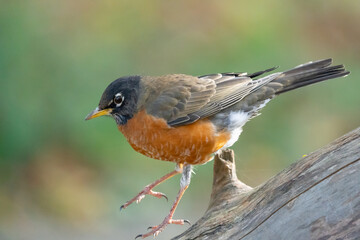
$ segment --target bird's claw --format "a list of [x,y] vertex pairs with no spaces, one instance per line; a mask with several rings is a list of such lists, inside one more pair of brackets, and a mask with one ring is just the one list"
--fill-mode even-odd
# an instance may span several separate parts
[[179,220],[170,219],[166,218],[160,225],[155,226],[151,226],[146,229],[151,231],[145,234],[140,234],[136,236],[136,238],[140,237],[145,238],[151,235],[152,235],[155,237],[163,231],[168,224],[172,224],[183,225],[186,223],[190,225],[191,225],[190,221],[185,219],[177,219]]
[[162,197],[166,199],[167,203],[168,201],[168,197],[164,194],[162,192]]
[[119,211],[120,211],[125,208],[124,205],[121,205]]
[[160,199],[161,198],[163,197],[164,198],[168,201],[168,197],[163,193],[159,192],[156,192],[151,190],[146,194],[151,195]]
[[152,191],[152,189],[147,186],[147,187],[132,199],[127,202],[121,206],[120,207],[120,212],[123,208],[124,209],[134,202],[138,203],[136,204],[140,203],[143,198],[145,198],[146,195],[151,195],[158,198],[165,198],[168,202],[168,199],[166,195],[164,193]]

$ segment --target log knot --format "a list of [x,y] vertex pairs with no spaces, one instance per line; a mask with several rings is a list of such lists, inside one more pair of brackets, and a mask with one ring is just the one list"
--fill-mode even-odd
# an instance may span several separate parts
[[246,193],[253,189],[252,188],[243,183],[237,178],[235,161],[234,154],[233,150],[229,149],[224,149],[217,153],[214,158],[214,163],[213,184],[211,196],[208,211],[214,206],[220,206],[229,201],[229,200],[234,201],[234,195],[237,199]]

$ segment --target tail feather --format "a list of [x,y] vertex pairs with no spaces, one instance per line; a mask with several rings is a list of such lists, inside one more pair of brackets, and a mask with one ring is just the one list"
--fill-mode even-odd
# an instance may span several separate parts
[[289,74],[292,74],[300,72],[303,72],[316,69],[324,68],[330,66],[332,63],[332,59],[330,58],[326,59],[314,61],[312,61],[302,64],[301,64],[283,73]]
[[332,62],[332,59],[326,59],[301,65],[283,73],[283,74],[273,81],[279,83],[283,86],[275,92],[276,95],[298,88],[319,82],[326,80],[346,76],[351,72],[345,70],[343,65],[330,66]]
[[350,72],[345,70],[343,65],[330,66],[332,62],[331,58],[319,61],[307,63],[299,66],[287,71],[281,73],[280,75],[270,82],[264,85],[260,88],[243,98],[240,102],[235,105],[232,109],[240,109],[245,112],[251,112],[255,116],[259,110],[263,107],[266,102],[271,99],[275,96],[291,90],[292,90],[308,85],[334,78],[342,77],[348,75]]
[[265,73],[270,72],[278,68],[278,66],[275,66],[277,67],[273,67],[262,71],[260,71],[250,74],[246,75],[246,76],[251,78],[253,79],[259,76],[264,74]]

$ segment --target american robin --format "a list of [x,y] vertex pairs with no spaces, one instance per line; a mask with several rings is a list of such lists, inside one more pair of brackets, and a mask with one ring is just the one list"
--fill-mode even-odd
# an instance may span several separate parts
[[269,101],[279,94],[301,87],[326,80],[345,76],[349,74],[342,65],[330,66],[333,60],[325,59],[300,65],[288,71],[274,73],[263,77],[259,76],[276,69],[272,68],[251,74],[243,73],[231,73],[213,74],[196,77],[182,74],[173,74],[156,77],[144,76],[132,76],[122,77],[112,82],[105,90],[100,100],[98,107],[87,116],[86,120],[105,115],[113,117],[118,127],[135,151],[139,152],[151,158],[176,163],[175,170],[147,186],[136,196],[121,206],[122,210],[134,202],[139,202],[148,194],[159,198],[166,197],[163,193],[152,191],[154,187],[166,180],[181,173],[180,190],[170,211],[162,223],[154,227],[148,233],[137,236],[144,238],[152,235],[156,236],[169,224],[178,224],[183,225],[187,220],[176,220],[172,218],[175,210],[182,196],[190,183],[192,165],[204,164],[212,159],[214,153],[224,148],[232,146],[237,140],[245,123],[259,114],[259,110],[263,108]]

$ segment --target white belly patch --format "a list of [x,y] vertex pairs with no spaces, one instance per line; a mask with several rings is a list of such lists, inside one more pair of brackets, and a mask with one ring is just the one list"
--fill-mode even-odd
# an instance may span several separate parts
[[228,116],[229,121],[228,130],[231,132],[231,136],[229,141],[220,149],[219,150],[230,147],[237,141],[242,131],[242,128],[249,119],[253,116],[254,112],[258,111],[266,105],[271,99],[267,99],[255,109],[249,112],[245,112],[241,110],[237,111],[231,111],[229,115]]
[[231,130],[231,135],[230,140],[220,149],[231,147],[238,139],[242,131],[242,128],[245,124],[250,118],[250,114],[242,111],[234,111],[229,113],[229,126],[228,128],[230,132]]

